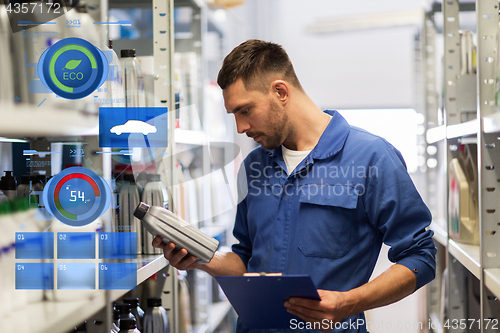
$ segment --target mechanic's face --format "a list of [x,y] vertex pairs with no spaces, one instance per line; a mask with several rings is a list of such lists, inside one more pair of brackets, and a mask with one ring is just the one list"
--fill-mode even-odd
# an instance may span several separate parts
[[274,149],[280,146],[285,140],[288,122],[288,116],[283,108],[278,102],[274,100],[272,94],[265,94],[256,90],[247,91],[242,80],[238,79],[237,81],[223,90],[225,105],[227,112],[234,114],[238,133],[243,134],[243,133],[252,138],[264,148],[269,149]]

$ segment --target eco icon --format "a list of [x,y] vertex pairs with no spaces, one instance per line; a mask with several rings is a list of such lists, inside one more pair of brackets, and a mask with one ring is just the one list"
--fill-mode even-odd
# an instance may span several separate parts
[[57,95],[67,99],[81,99],[91,94],[105,82],[108,72],[108,62],[103,52],[84,39],[71,37],[61,40],[56,43],[46,50],[41,56],[38,63],[38,72],[40,79],[44,85]]
[[70,60],[68,61],[63,69],[67,69],[72,70],[78,67],[82,61],[83,60],[74,59],[76,60]]

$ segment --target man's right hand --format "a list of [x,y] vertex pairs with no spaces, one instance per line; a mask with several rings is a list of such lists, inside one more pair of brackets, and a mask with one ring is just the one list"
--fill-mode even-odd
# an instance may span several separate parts
[[190,270],[195,269],[200,267],[201,265],[196,263],[197,258],[193,255],[188,256],[188,252],[185,248],[179,249],[175,249],[176,245],[170,241],[168,244],[165,244],[160,236],[156,236],[153,240],[152,244],[154,248],[158,248],[163,249],[164,257],[170,262],[168,263],[179,270]]

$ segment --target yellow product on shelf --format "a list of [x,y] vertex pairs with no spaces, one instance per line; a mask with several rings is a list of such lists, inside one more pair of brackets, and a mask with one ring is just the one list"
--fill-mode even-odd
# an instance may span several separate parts
[[479,245],[479,232],[478,209],[477,200],[475,196],[476,191],[474,189],[463,170],[458,158],[454,158],[450,164],[449,199],[449,236],[459,242],[476,245]]

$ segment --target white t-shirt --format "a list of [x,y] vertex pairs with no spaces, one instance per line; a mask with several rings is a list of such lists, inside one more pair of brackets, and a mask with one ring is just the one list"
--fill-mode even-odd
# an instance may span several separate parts
[[312,150],[303,151],[299,151],[287,149],[286,147],[282,145],[282,154],[287,167],[288,173],[289,174],[291,174],[297,166],[311,151]]
[[[288,174],[290,175],[301,161],[311,152],[311,150],[303,151],[298,151],[287,149],[283,144],[282,147],[282,154],[287,167]],[[330,119],[332,118],[331,114],[330,116],[329,114]]]

